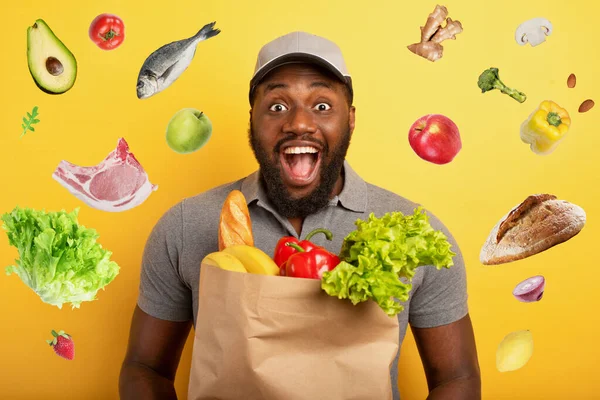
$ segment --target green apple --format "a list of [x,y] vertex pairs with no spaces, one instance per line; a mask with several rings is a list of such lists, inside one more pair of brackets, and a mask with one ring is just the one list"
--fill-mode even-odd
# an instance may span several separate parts
[[177,112],[171,119],[168,124],[166,132],[166,139],[167,143],[171,149],[178,153],[184,154],[194,152],[198,150],[206,144],[210,138],[212,133],[212,124],[209,118],[202,112],[193,108],[184,108]]

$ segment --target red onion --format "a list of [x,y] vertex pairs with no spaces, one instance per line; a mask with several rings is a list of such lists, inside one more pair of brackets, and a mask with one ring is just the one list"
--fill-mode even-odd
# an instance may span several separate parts
[[513,290],[513,294],[517,300],[524,302],[533,302],[541,300],[544,292],[545,286],[545,279],[542,275],[538,275],[529,278],[519,283]]

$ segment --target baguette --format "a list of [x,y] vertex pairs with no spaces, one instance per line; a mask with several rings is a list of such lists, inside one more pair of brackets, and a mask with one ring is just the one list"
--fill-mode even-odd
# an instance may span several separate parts
[[480,252],[480,262],[485,265],[492,265],[501,264],[523,259],[539,253],[570,239],[579,233],[584,227],[586,220],[586,214],[582,208],[550,194],[535,194],[529,196],[520,204],[515,207],[502,218],[492,229]]
[[229,193],[224,202],[220,215],[218,234],[218,247],[220,252],[227,247],[234,245],[242,244],[254,246],[254,240],[252,231],[251,220],[245,197],[241,191],[234,190]]

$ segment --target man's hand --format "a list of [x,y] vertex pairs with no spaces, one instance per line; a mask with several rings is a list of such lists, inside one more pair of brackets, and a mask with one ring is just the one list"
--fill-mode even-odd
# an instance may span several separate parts
[[423,363],[429,390],[428,400],[444,399],[461,400],[481,400],[481,385],[480,372],[473,330],[470,318],[468,313],[465,317],[451,324],[433,328],[417,328],[411,327],[416,344]]
[[165,400],[177,399],[174,383],[176,370],[191,327],[191,321],[181,322],[176,322],[161,320],[148,315],[136,306],[133,316],[127,352],[120,372],[119,385],[120,399],[125,400],[137,399],[152,400],[156,399]]

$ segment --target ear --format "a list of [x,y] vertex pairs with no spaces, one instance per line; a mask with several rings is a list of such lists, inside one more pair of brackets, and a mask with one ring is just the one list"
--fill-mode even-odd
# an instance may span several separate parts
[[355,126],[355,106],[350,106],[349,111],[349,124],[350,132],[353,133]]

